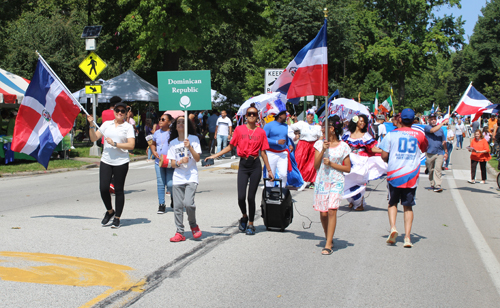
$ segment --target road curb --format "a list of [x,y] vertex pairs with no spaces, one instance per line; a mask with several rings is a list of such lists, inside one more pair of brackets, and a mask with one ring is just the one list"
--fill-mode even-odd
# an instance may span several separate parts
[[[65,172],[69,171],[82,170],[99,167],[100,160],[99,162],[93,163],[79,167],[71,168],[63,168],[50,170],[38,171],[24,172],[12,173],[8,173],[0,174],[0,177],[15,177],[22,176],[39,175],[57,173]],[[136,157],[132,157],[130,158],[130,162],[145,160],[147,159],[147,156],[138,156]]]

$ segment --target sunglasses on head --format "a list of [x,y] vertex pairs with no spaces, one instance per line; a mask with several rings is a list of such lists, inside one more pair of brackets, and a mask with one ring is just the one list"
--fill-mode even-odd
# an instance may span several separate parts
[[257,117],[258,115],[258,113],[254,112],[248,112],[247,115],[247,117]]
[[127,112],[126,109],[119,109],[117,108],[113,110],[117,113],[121,113],[125,114]]

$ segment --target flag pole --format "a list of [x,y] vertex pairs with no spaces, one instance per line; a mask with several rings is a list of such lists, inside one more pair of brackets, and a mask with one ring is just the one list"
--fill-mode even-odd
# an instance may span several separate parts
[[[88,117],[90,115],[86,110],[73,95],[72,93],[61,80],[58,76],[52,69],[49,64],[45,61],[41,54],[37,51],[36,52],[37,54],[44,65],[50,72],[53,77],[63,86],[65,90],[67,95],[71,98],[76,105],[79,106],[80,110],[83,110]],[[93,123],[97,129],[98,130],[103,134],[104,138],[107,138],[103,132],[102,133],[94,118]]]
[[[325,130],[325,142],[328,142],[328,120],[329,114],[328,97],[329,96],[325,96],[325,116],[324,120]],[[324,18],[327,22],[328,13],[328,9],[326,8],[325,7],[323,11],[324,15]],[[328,93],[326,94],[328,95]],[[328,153],[327,154],[328,156]]]

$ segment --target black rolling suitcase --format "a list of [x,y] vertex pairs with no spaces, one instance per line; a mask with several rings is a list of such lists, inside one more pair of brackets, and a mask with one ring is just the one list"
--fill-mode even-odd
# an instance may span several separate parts
[[276,179],[280,182],[280,187],[266,187],[266,181],[271,180],[268,178],[264,178],[264,186],[261,205],[263,221],[268,230],[273,229],[278,229],[282,231],[291,224],[293,217],[293,202],[291,194],[289,190],[283,187],[281,179]]

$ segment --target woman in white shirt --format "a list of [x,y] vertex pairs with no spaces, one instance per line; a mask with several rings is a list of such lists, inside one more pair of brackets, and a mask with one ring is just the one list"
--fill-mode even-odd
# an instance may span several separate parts
[[315,153],[314,144],[322,135],[321,126],[314,124],[314,117],[315,113],[313,109],[311,109],[306,112],[306,121],[300,121],[290,126],[293,131],[300,131],[300,136],[295,155],[298,167],[305,183],[299,188],[299,191],[303,190],[308,185],[315,182],[316,176],[316,170],[314,167],[314,161]]
[[455,138],[455,134],[452,128],[452,126],[450,123],[447,128],[447,141],[446,146],[448,151],[448,155],[446,160],[444,164],[444,170],[448,170],[449,163],[451,155],[451,153],[453,149],[453,142]]
[[[135,136],[133,127],[129,123],[125,121],[127,112],[125,103],[120,102],[115,105],[114,111],[115,119],[112,121],[107,121],[102,124],[98,132],[93,124],[94,118],[88,114],[87,118],[91,125],[89,131],[91,141],[95,141],[105,136],[104,148],[102,153],[99,173],[101,198],[107,210],[102,221],[103,226],[108,225],[109,221],[114,217],[111,228],[120,228],[120,219],[124,206],[124,185],[129,166],[129,155],[128,150],[133,150],[135,146]],[[112,177],[114,177],[115,201],[115,210],[113,210],[111,200],[111,195],[109,190]]]

